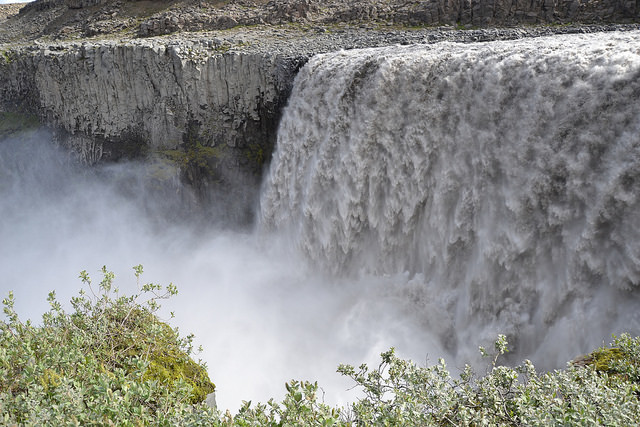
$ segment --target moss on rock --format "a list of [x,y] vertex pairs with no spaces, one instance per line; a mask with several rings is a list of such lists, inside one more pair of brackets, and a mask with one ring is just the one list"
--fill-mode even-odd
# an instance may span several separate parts
[[[156,315],[146,309],[139,306],[131,307],[115,306],[108,308],[112,311],[104,313],[112,326],[112,332],[113,342],[106,342],[101,344],[115,349],[114,354],[125,354],[130,358],[139,358],[148,362],[148,366],[141,378],[142,381],[152,380],[168,386],[172,386],[181,380],[192,387],[190,401],[195,404],[205,401],[207,395],[215,391],[215,386],[211,381],[204,366],[194,361],[190,356],[189,338],[181,339],[177,331],[167,324],[159,320]],[[122,364],[120,358],[114,361],[113,367],[122,368],[126,370],[132,369],[135,364]]]
[[592,353],[592,364],[596,371],[611,374],[615,374],[619,373],[615,365],[624,361],[625,357],[624,353],[618,348],[601,348]]
[[632,358],[630,354],[623,348],[617,347],[602,347],[587,355],[579,357],[572,361],[572,364],[576,366],[590,367],[599,373],[606,374],[612,377],[619,377],[627,381],[633,381],[640,384],[640,377],[637,375],[640,370],[640,362]]
[[12,112],[0,112],[0,138],[2,138],[19,135],[23,133],[35,130],[39,127],[40,123],[37,117],[32,115]]
[[178,335],[170,326],[164,323],[160,322],[162,330],[161,336],[167,339],[161,339],[153,349],[149,357],[149,366],[143,377],[143,380],[155,380],[161,383],[170,385],[175,383],[176,381],[183,380],[192,387],[191,403],[198,403],[202,402],[206,399],[207,395],[215,391],[215,386],[211,381],[205,368],[191,359],[185,351],[175,344],[178,340]]

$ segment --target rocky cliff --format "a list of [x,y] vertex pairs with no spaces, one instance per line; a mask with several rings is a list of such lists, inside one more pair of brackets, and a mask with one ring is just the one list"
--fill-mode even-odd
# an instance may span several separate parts
[[143,141],[154,149],[174,148],[181,144],[189,127],[202,127],[199,143],[208,146],[242,147],[257,143],[272,130],[291,78],[286,60],[262,54],[218,53],[211,42],[171,44],[101,42],[97,44],[66,44],[37,48],[19,49],[0,59],[3,83],[0,89],[5,106],[27,102],[23,106],[37,113],[47,123],[66,131],[73,140],[94,139],[91,149],[85,148],[84,159],[91,162],[115,155],[103,145],[123,139]]
[[155,153],[177,164],[189,182],[198,185],[202,179],[222,181],[227,171],[240,169],[258,178],[264,161],[271,151],[280,110],[286,99],[297,65],[296,58],[265,54],[261,52],[228,52],[230,45],[220,45],[213,41],[145,41],[128,42],[104,41],[97,43],[66,43],[20,47],[4,51],[0,58],[0,111],[22,111],[37,115],[41,121],[51,127],[60,141],[71,148],[87,163],[136,157]]

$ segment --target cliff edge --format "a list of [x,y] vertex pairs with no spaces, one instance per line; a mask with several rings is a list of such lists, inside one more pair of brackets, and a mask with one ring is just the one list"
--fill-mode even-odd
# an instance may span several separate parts
[[72,148],[86,164],[157,154],[177,166],[183,179],[196,186],[233,180],[239,171],[257,183],[274,146],[280,113],[285,104],[298,69],[313,55],[334,50],[444,41],[473,42],[536,36],[558,33],[638,29],[638,1],[609,0],[529,1],[479,0],[468,1],[330,0],[147,1],[101,0],[38,0],[20,7],[4,5],[0,14],[0,112],[24,112],[39,117],[61,143]]

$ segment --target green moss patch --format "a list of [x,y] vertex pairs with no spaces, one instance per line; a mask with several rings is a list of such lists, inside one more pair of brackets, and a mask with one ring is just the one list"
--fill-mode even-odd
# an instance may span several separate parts
[[[191,359],[183,347],[183,342],[176,331],[167,324],[159,320],[153,313],[140,308],[136,308],[128,313],[122,312],[118,313],[114,323],[121,326],[121,330],[114,331],[123,339],[117,345],[130,356],[147,358],[149,365],[142,377],[143,381],[152,380],[171,387],[181,380],[192,386],[191,403],[199,403],[204,401],[207,395],[215,391],[215,386],[210,380],[205,368]],[[126,319],[122,318],[126,315]]]
[[33,115],[11,112],[0,112],[0,138],[15,136],[36,130],[41,125],[37,117]]
[[578,366],[590,367],[599,373],[606,374],[613,377],[618,377],[624,380],[634,382],[640,384],[640,360],[637,356],[640,350],[638,341],[632,339],[626,335],[619,337],[614,337],[614,346],[610,347],[603,347],[585,356],[581,356],[571,363]]

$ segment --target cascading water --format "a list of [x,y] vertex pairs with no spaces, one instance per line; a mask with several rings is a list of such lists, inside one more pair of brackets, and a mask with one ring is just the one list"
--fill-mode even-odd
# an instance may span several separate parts
[[429,46],[391,47],[340,52],[316,56],[300,71],[279,129],[277,147],[261,198],[261,226],[267,230],[285,230],[310,259],[338,276],[369,278],[389,275],[397,284],[404,304],[413,308],[423,326],[438,336],[446,349],[464,359],[483,341],[502,331],[517,343],[517,357],[528,356],[547,366],[556,366],[622,331],[640,333],[640,80],[640,32],[617,34],[578,35],[465,45],[444,43]]

